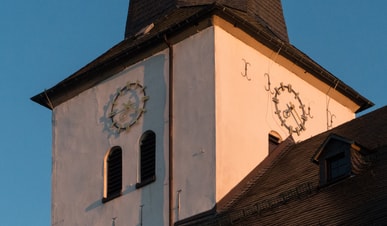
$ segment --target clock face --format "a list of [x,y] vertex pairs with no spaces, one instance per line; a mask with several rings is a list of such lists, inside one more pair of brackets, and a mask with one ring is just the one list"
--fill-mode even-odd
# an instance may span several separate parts
[[305,124],[307,119],[307,115],[305,111],[305,106],[302,102],[298,93],[293,89],[291,85],[284,85],[281,83],[279,87],[276,87],[273,99],[272,99],[275,104],[275,113],[278,117],[281,123],[281,126],[283,126],[288,130],[290,135],[293,133],[300,135],[301,132],[306,130]]
[[145,111],[145,103],[149,98],[145,92],[145,87],[138,82],[128,82],[127,85],[120,89],[114,97],[109,116],[112,122],[112,126],[120,132],[125,130],[127,131],[135,124]]

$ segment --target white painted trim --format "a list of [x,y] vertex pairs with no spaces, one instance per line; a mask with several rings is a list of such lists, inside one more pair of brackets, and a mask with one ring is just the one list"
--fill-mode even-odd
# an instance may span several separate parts
[[107,162],[109,155],[112,150],[112,148],[110,148],[106,153],[104,157],[103,166],[104,164],[103,181],[103,198],[107,198],[108,181],[108,174],[107,170],[108,172],[108,167]]

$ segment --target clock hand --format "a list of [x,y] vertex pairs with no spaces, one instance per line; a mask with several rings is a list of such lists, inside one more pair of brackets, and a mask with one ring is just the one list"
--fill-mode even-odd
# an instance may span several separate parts
[[[295,109],[294,103],[293,105],[290,101],[290,105],[291,106],[287,105],[291,110],[291,113],[293,117],[293,118],[297,124],[298,126],[297,131],[298,129],[302,130],[305,130],[305,128],[302,122],[305,120],[301,119],[300,115],[298,113]],[[297,133],[299,133],[298,131]]]
[[[306,118],[305,114],[303,114],[300,116],[298,112],[295,110],[294,110],[298,119],[299,124],[298,122],[299,127],[301,130],[305,130],[305,127],[303,122],[307,121],[306,120]],[[295,107],[293,104],[293,109],[295,109]],[[300,107],[301,109],[301,106]]]
[[[290,106],[288,103],[287,105],[288,109],[290,112],[293,118],[299,127],[300,123],[299,122],[301,121],[298,115],[297,111],[296,111],[294,110],[295,106],[290,102]],[[295,113],[293,112],[295,111]]]
[[285,119],[289,118],[292,110],[291,107],[292,106],[290,106],[287,104],[286,103],[287,109],[283,111],[283,115]]
[[123,108],[110,113],[109,116],[109,117],[113,117],[118,114],[125,113],[126,113],[132,109],[134,108],[131,106],[135,105],[135,103],[131,103],[131,101],[127,101],[129,102],[125,104],[126,103],[122,104],[123,106]]
[[126,104],[124,102],[123,105],[125,110],[127,110],[131,109],[134,104],[135,106],[135,103],[133,103],[129,100]]
[[294,111],[296,115],[299,122],[301,122],[302,121],[298,113],[295,109],[294,103],[293,105],[290,101],[290,103],[292,106],[292,111]]

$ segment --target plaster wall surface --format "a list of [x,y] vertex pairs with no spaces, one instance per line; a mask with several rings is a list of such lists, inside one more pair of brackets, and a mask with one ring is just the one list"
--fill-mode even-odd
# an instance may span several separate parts
[[[54,136],[53,149],[52,222],[56,225],[110,225],[116,216],[115,224],[140,225],[141,211],[143,216],[142,225],[168,225],[168,183],[168,140],[169,128],[168,105],[169,54],[168,49],[140,62],[55,108],[53,116],[54,120],[53,129]],[[174,220],[176,221],[213,208],[215,204],[215,131],[214,62],[214,35],[213,28],[209,28],[175,45],[173,60],[174,69],[173,92],[173,152],[174,163],[173,198],[172,206]],[[145,106],[146,112],[128,132],[117,133],[112,127],[111,121],[108,116],[117,91],[128,83],[138,81],[146,87],[146,94],[150,97]],[[105,154],[112,146],[120,146],[123,151],[123,187],[122,196],[103,204],[103,162]],[[146,130],[153,130],[156,134],[156,182],[136,190],[135,185],[139,180],[139,139]]]
[[[209,210],[249,173],[256,166],[268,155],[268,134],[274,130],[284,139],[289,136],[289,131],[280,123],[273,100],[275,87],[290,84],[300,97],[306,109],[311,109],[305,125],[306,130],[299,134],[292,134],[296,141],[301,141],[328,129],[328,124],[334,127],[354,118],[355,114],[347,107],[330,97],[331,92],[336,92],[333,88],[324,93],[304,80],[292,68],[281,66],[277,60],[281,56],[261,45],[254,45],[230,34],[222,26],[211,26],[173,45],[173,59],[169,59],[169,53],[167,49],[128,68],[55,108],[53,118],[52,225],[112,225],[112,218],[116,218],[116,225],[168,225],[169,180],[168,169],[169,133],[171,132],[173,156],[172,208],[175,221]],[[129,131],[118,133],[111,128],[111,122],[108,115],[116,93],[129,82],[138,81],[146,86],[146,94],[150,97],[145,106],[147,111]],[[115,145],[121,146],[123,153],[123,195],[102,205],[103,189],[103,159],[108,150]],[[146,130],[153,130],[156,134],[156,182],[136,190],[135,185],[139,180],[139,139]],[[172,96],[173,104],[172,121],[173,130],[169,131],[168,92],[169,88],[169,60],[173,62]],[[280,96],[281,104],[291,102],[293,97],[287,92],[282,92]],[[270,91],[266,90],[269,76],[271,83]]]
[[210,27],[174,45],[174,57],[173,62],[174,68],[173,121],[173,133],[174,185],[173,189],[175,196],[174,203],[175,215],[175,219],[178,220],[206,211],[214,207],[215,203],[215,130],[214,55],[214,28]]
[[[116,225],[153,225],[168,224],[168,203],[166,197],[168,197],[168,165],[167,161],[168,139],[168,54],[165,50],[128,68],[55,108],[53,112],[53,161],[52,184],[52,225],[88,225],[101,226],[111,225],[114,217]],[[108,115],[116,93],[128,83],[138,81],[146,86],[146,94],[150,97],[145,106],[147,110],[135,125],[127,132],[118,133],[113,129]],[[112,146],[121,146],[123,153],[123,181],[122,196],[107,202],[103,204],[104,156]],[[156,133],[156,181],[140,189],[136,189],[135,185],[139,180],[139,141],[141,134],[150,129]],[[141,210],[144,217],[152,215],[152,218],[141,218]]]
[[[301,141],[328,129],[328,124],[334,127],[354,118],[355,114],[348,108],[330,97],[328,93],[324,93],[302,79],[295,73],[277,63],[278,53],[272,51],[269,55],[263,55],[268,49],[259,49],[267,47],[249,45],[229,33],[220,26],[215,26],[215,59],[216,139],[216,202],[222,198],[255,167],[268,155],[268,135],[271,131],[275,131],[285,140],[290,134],[288,129],[281,125],[273,100],[275,88],[281,87],[281,83],[286,86],[291,84],[292,89],[297,92],[306,111],[310,110],[305,126],[306,130],[299,134],[293,133],[292,135],[295,141]],[[280,102],[279,107],[282,113],[287,108],[286,104],[293,103],[298,108],[299,104],[292,93],[283,90],[278,97]],[[293,118],[288,117],[286,123],[296,125]],[[270,76],[270,92],[268,82]],[[332,87],[331,92],[336,92]]]

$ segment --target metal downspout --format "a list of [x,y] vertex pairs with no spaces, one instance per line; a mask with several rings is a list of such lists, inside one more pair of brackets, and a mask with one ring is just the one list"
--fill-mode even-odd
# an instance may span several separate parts
[[172,45],[164,34],[164,39],[169,49],[169,110],[168,108],[169,114],[169,150],[168,157],[169,165],[168,169],[169,173],[168,178],[169,176],[169,226],[173,226],[173,135],[172,137],[173,131],[173,74],[174,76],[173,69],[173,47]]

